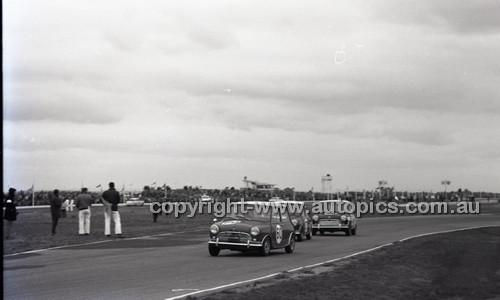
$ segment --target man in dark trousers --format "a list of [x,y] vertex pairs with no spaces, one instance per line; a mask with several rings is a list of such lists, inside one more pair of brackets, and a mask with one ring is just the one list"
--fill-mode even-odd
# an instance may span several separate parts
[[5,233],[5,237],[7,240],[10,236],[11,230],[13,223],[17,218],[17,214],[18,214],[15,201],[15,197],[16,189],[14,188],[9,188],[8,194],[6,198],[4,203],[5,207],[4,218],[7,221]]
[[120,215],[118,209],[118,205],[121,199],[119,192],[115,190],[115,186],[114,182],[109,182],[109,189],[105,191],[102,195],[102,201],[104,206],[105,228],[105,235],[109,237],[111,236],[111,229],[110,231],[111,223],[111,219],[112,217],[115,227],[115,233],[118,238],[122,238],[122,234],[121,225]]
[[52,222],[52,235],[56,235],[56,229],[58,222],[58,220],[61,216],[61,212],[62,200],[59,195],[59,190],[55,189],[52,194],[49,195],[49,201],[51,210]]

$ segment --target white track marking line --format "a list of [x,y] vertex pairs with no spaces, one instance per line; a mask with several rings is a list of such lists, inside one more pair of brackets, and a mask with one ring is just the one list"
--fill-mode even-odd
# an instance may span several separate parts
[[[9,254],[3,255],[4,259],[6,257],[11,257],[20,255],[27,254],[42,252],[50,250],[54,250],[59,249],[71,247],[85,246],[90,245],[110,242],[114,241],[118,241],[115,239],[111,239],[109,240],[105,240],[86,243],[78,244],[66,245],[40,249],[31,250],[23,252]],[[167,236],[186,233],[202,231],[206,231],[206,229],[197,229],[199,230],[185,231],[175,232],[158,234],[154,235],[135,237],[119,239],[122,240],[133,240],[147,238],[163,236]]]
[[[342,260],[348,258],[356,256],[362,254],[374,251],[394,244],[394,242],[389,243],[361,251],[338,258],[318,263],[297,268],[282,272],[270,274],[265,276],[260,277],[237,282],[197,291],[164,299],[169,300],[180,299],[189,296],[193,295],[217,290],[253,282],[264,279],[271,278],[278,275],[282,273],[290,273],[305,269],[311,268]],[[425,236],[453,232],[462,231],[483,228],[500,226],[500,225],[491,225],[487,226],[479,226],[457,229],[448,230],[421,234],[401,239],[396,242],[403,242],[412,239]]]
[[500,226],[500,225],[494,225],[490,226],[478,226],[465,228],[449,230],[421,234],[405,238],[402,239],[397,242],[403,242],[412,239],[425,236],[437,234],[445,233],[462,231],[475,229],[491,227],[495,227]]

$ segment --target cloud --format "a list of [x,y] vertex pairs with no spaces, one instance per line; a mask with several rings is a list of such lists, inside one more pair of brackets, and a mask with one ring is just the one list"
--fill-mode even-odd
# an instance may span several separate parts
[[[45,4],[7,1],[4,25],[4,141],[8,173],[4,176],[26,181],[29,176],[49,174],[51,184],[69,176],[68,171],[53,165],[72,163],[79,177],[95,177],[95,170],[119,164],[124,175],[145,184],[168,177],[193,182],[209,182],[214,185],[238,184],[244,175],[290,186],[317,184],[318,175],[336,170],[339,185],[371,186],[380,178],[393,176],[408,186],[425,181],[422,186],[452,171],[464,178],[483,178],[494,172],[492,166],[498,144],[493,128],[498,128],[499,100],[498,22],[493,16],[497,5],[493,2],[435,2],[410,1],[403,6],[397,2],[343,2],[315,1],[303,3],[284,1],[242,3],[197,1],[136,3],[125,1],[72,3],[51,1]],[[113,177],[113,171],[102,171],[97,176]],[[460,168],[462,161],[468,172]]]
[[187,34],[188,38],[195,43],[202,45],[207,49],[220,50],[230,47],[237,44],[236,37],[228,30],[212,30],[209,23],[202,26],[192,26],[195,28],[190,28]]
[[41,121],[45,120],[89,124],[106,124],[120,122],[121,116],[108,108],[109,103],[103,101],[106,96],[102,94],[91,100],[85,99],[90,94],[99,94],[84,88],[67,88],[65,84],[57,81],[49,83],[34,83],[30,84],[30,88],[23,89],[24,84],[18,84],[7,93],[5,97],[4,114],[4,119],[11,121]]
[[409,130],[393,129],[385,133],[388,137],[397,140],[404,143],[408,142],[415,143],[421,145],[429,145],[440,146],[450,144],[452,141],[452,139],[439,130]]
[[444,1],[406,1],[403,7],[399,1],[388,1],[372,3],[377,20],[397,23],[416,28],[421,25],[428,27],[427,30],[431,30],[445,31],[457,34],[472,35],[479,34],[496,35],[500,27],[500,21],[496,13],[500,8],[498,1],[490,0],[481,1],[451,0]]

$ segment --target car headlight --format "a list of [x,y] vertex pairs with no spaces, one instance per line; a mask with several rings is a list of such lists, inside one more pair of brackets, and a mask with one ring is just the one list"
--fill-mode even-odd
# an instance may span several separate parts
[[298,223],[299,222],[295,219],[294,219],[291,221],[294,226],[296,226]]
[[257,227],[255,226],[251,228],[250,233],[252,236],[256,236],[260,233],[260,229]]
[[219,231],[219,227],[216,225],[214,224],[210,226],[210,232],[213,234],[217,234]]
[[340,218],[341,220],[345,222],[347,220],[347,216],[346,215],[342,215]]
[[313,215],[312,218],[313,221],[316,222],[319,220],[319,216],[317,215]]

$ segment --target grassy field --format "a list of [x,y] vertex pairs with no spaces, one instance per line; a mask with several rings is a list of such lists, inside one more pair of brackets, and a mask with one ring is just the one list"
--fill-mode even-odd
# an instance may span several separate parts
[[272,279],[243,286],[200,297],[192,296],[188,299],[221,300],[285,299],[289,300],[316,299],[500,299],[500,226],[428,236],[409,240],[331,264],[298,273],[283,273]]
[[[104,236],[104,215],[102,206],[92,206],[90,236],[78,236],[78,211],[68,212],[67,217],[59,219],[56,235],[51,236],[51,217],[49,208],[35,208],[19,209],[18,219],[13,224],[10,239],[4,239],[3,250],[5,254],[19,253],[30,250],[85,243],[110,239]],[[208,229],[214,216],[207,214],[199,214],[192,218],[182,215],[176,218],[172,215],[160,215],[157,222],[153,224],[153,217],[148,206],[136,207],[119,207],[121,219],[123,235],[128,238],[188,230]],[[111,228],[113,234],[113,222]]]

